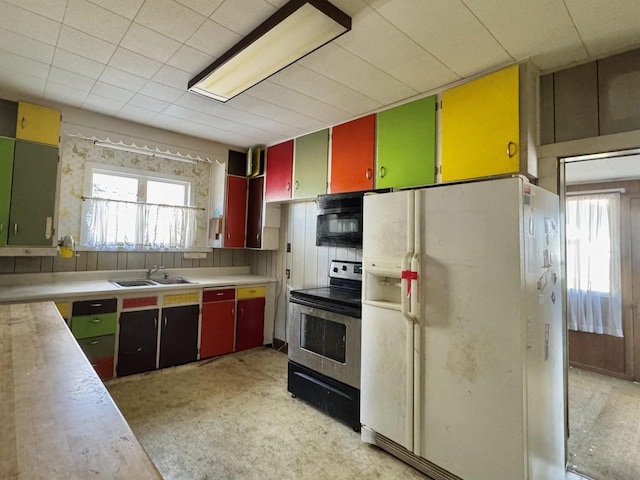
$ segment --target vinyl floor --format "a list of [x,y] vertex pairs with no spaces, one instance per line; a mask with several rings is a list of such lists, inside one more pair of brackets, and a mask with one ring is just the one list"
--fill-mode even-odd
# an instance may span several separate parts
[[596,480],[633,480],[640,479],[640,384],[598,374],[575,368],[569,368],[569,407],[570,435],[568,444],[570,468]]

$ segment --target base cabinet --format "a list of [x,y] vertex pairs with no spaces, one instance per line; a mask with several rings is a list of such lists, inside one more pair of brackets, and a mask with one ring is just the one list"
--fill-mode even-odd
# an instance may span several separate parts
[[117,376],[122,376],[154,370],[156,366],[158,325],[159,311],[158,309],[125,312],[121,312],[119,326],[119,343],[117,369]]
[[255,298],[239,300],[237,305],[238,309],[237,320],[236,345],[236,351],[248,349],[264,345],[264,323],[265,297],[261,298]]
[[203,294],[203,301],[201,331],[200,354],[201,359],[208,358],[233,352],[234,348],[235,316],[235,289],[206,290]]
[[200,309],[198,305],[186,305],[184,306],[165,308],[162,309],[162,322],[160,338],[159,368],[163,368],[188,363],[197,360],[198,340],[198,325]]

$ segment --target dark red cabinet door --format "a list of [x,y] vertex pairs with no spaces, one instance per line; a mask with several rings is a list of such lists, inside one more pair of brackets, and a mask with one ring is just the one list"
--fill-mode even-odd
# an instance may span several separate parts
[[233,352],[234,343],[235,305],[235,300],[227,300],[227,301],[204,303],[202,313],[200,357],[202,359]]
[[263,201],[263,195],[264,177],[257,177],[249,180],[247,217],[247,232],[246,247],[251,248],[261,248]]
[[291,188],[293,164],[293,139],[267,148],[266,169],[265,202],[280,201],[291,199]]
[[247,189],[247,179],[243,177],[231,176],[227,176],[227,198],[225,228],[225,236],[224,247],[239,247],[241,248],[245,246],[245,240]]
[[237,321],[236,344],[236,351],[262,346],[264,343],[263,333],[264,329],[265,298],[251,298],[237,301]]
[[159,309],[121,312],[119,322],[119,340],[117,370],[117,376],[127,375],[154,370],[156,366],[157,338]]

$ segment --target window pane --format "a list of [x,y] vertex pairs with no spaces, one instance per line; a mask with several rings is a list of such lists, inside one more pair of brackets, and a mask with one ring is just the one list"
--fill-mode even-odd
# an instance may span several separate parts
[[96,197],[122,200],[129,201],[137,201],[138,187],[138,179],[129,177],[97,173],[93,173],[93,177],[92,196]]
[[154,181],[147,181],[147,203],[154,203],[174,205],[186,205],[185,200],[185,192],[186,186],[183,184],[164,182]]

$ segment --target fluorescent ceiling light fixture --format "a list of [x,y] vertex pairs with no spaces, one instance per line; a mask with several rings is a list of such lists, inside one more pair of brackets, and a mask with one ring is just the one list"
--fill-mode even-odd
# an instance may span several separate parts
[[125,151],[127,152],[151,156],[152,157],[156,157],[185,162],[194,164],[198,163],[198,160],[194,158],[160,152],[149,149],[132,146],[116,143],[103,142],[99,141],[94,141],[94,145],[115,150]]
[[326,0],[291,0],[208,67],[188,82],[189,91],[220,101],[225,102],[338,37],[351,29],[351,17]]

